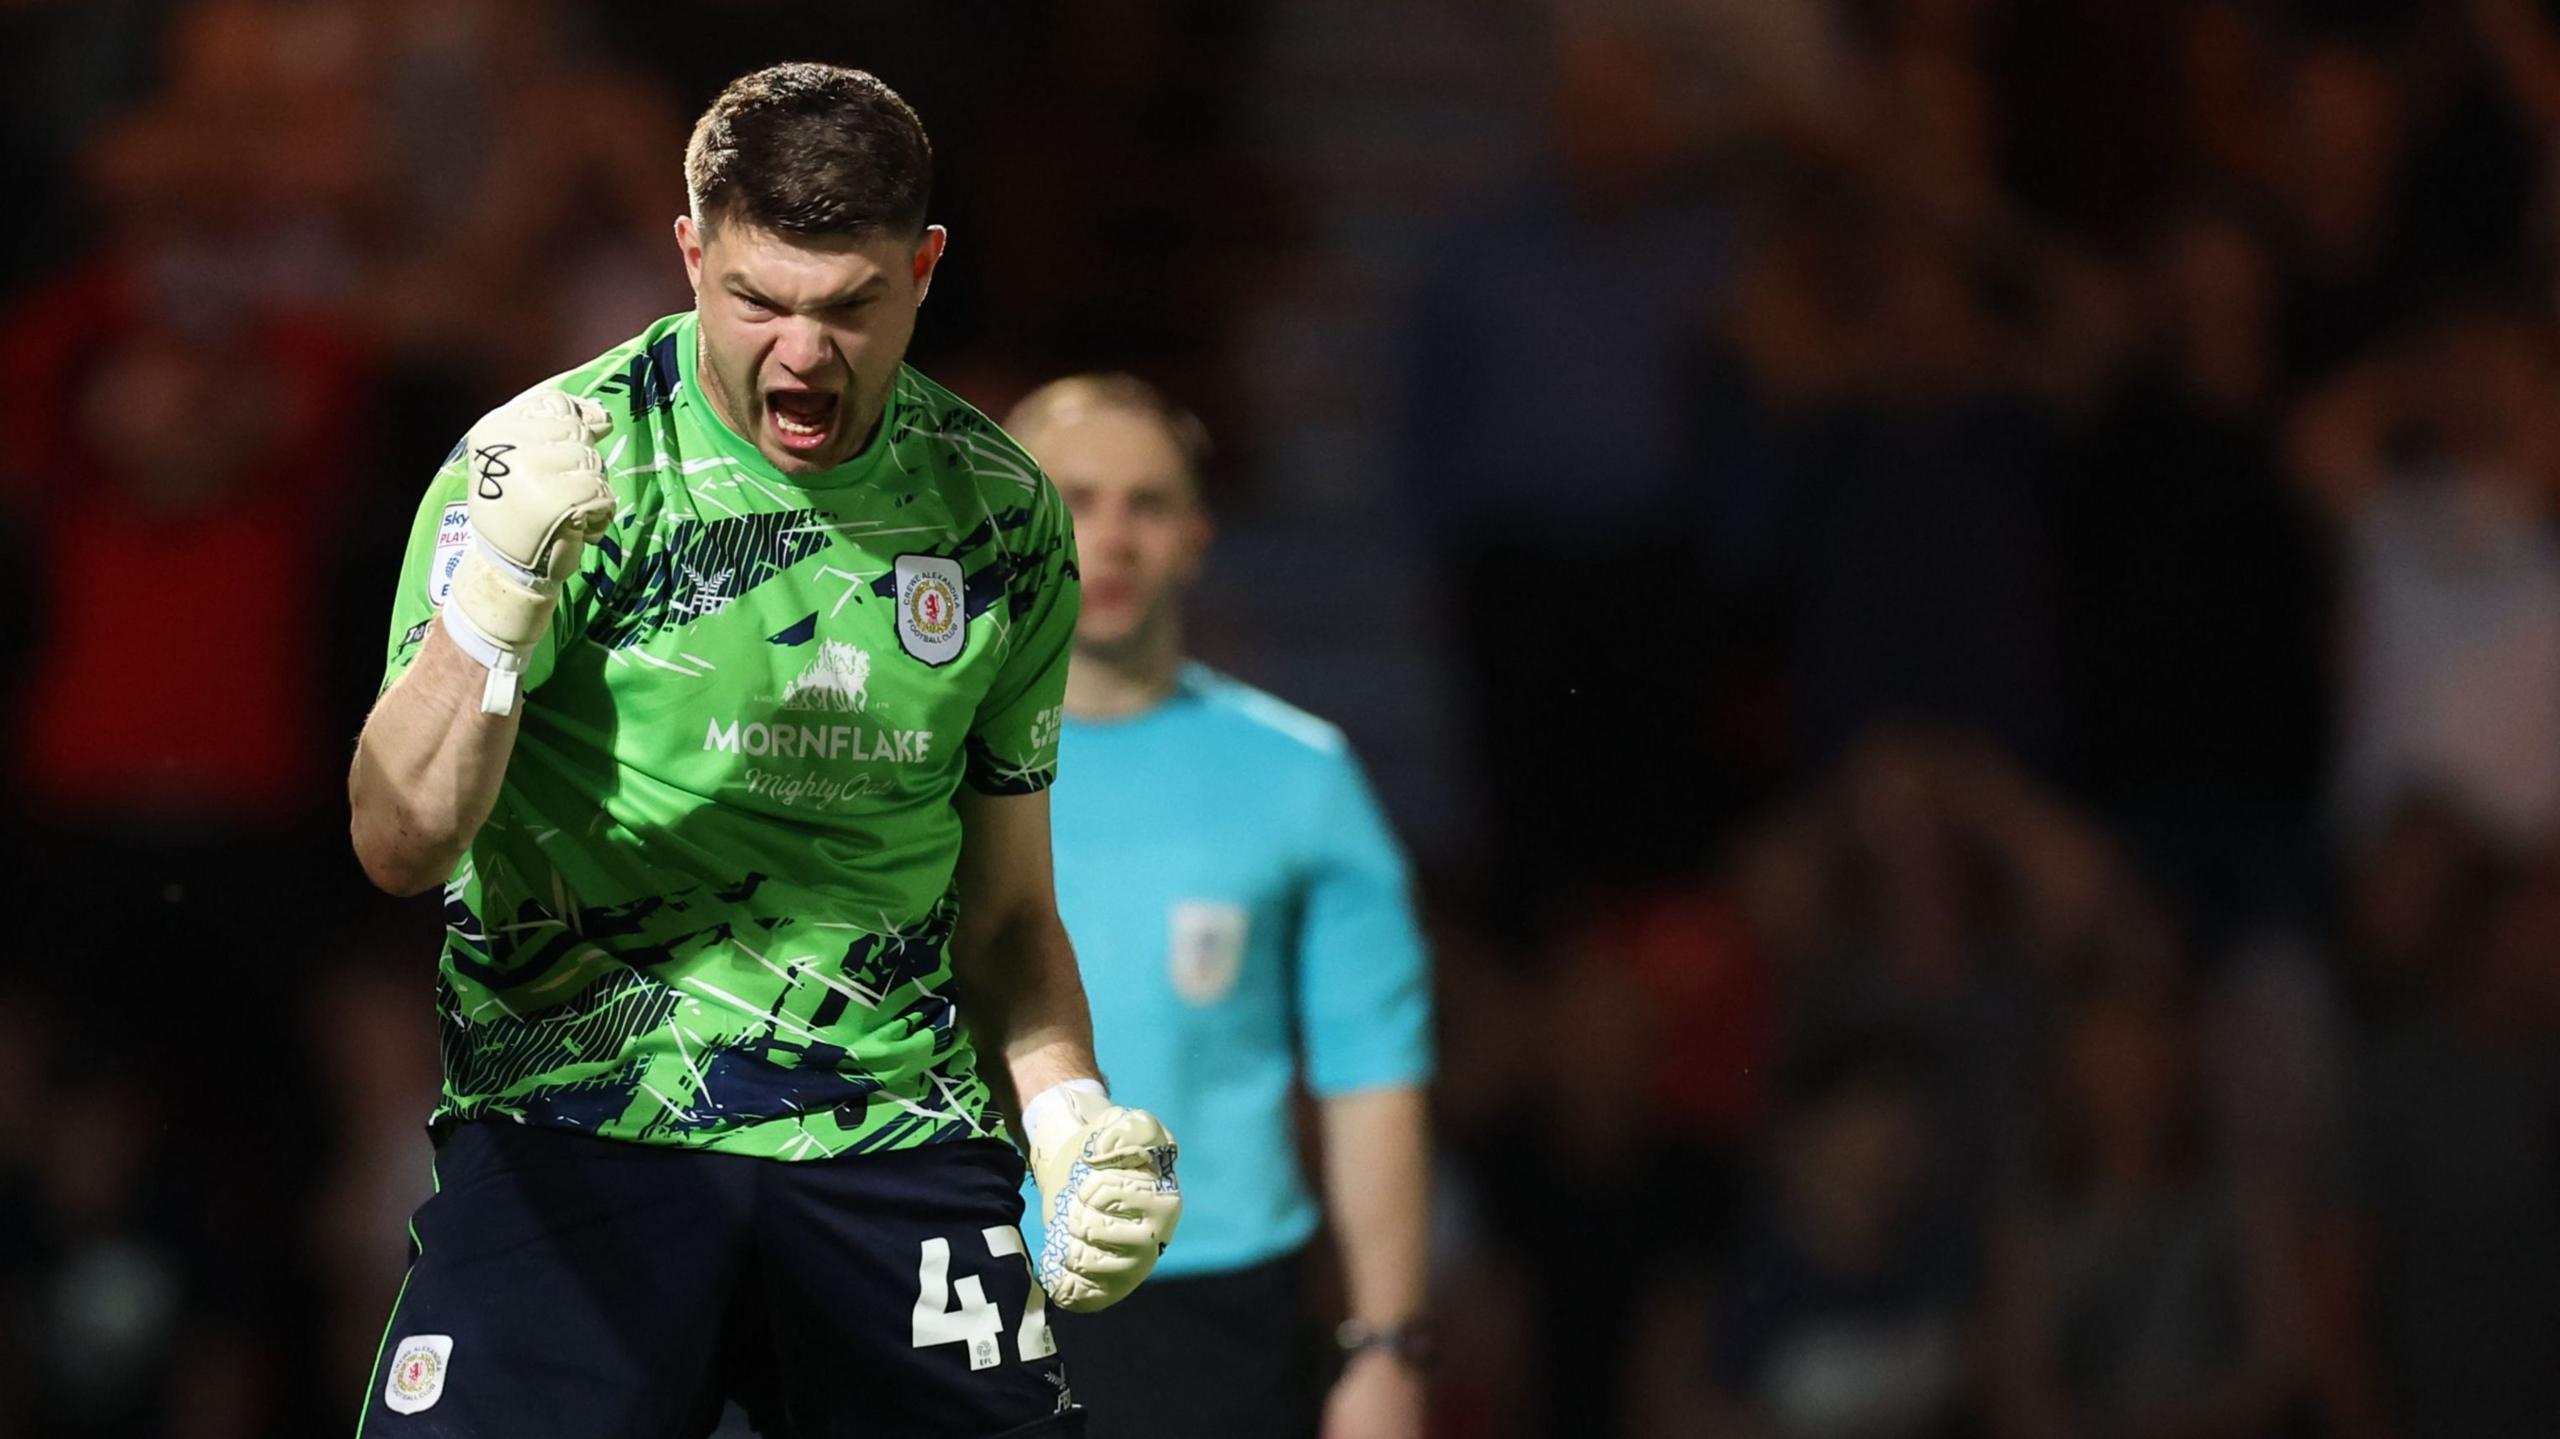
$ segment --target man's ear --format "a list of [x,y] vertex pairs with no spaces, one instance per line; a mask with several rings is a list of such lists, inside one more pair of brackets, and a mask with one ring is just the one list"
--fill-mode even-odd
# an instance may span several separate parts
[[932,279],[947,247],[948,233],[946,228],[940,225],[930,225],[927,229],[915,252],[911,262],[917,302],[921,304],[929,291]]
[[702,277],[704,250],[704,236],[690,214],[679,215],[674,224],[674,236],[684,263],[690,287],[699,295]]
[[1186,590],[1197,583],[1205,568],[1205,561],[1216,536],[1216,523],[1209,510],[1195,501],[1190,515],[1184,523],[1184,557],[1182,567],[1182,581]]

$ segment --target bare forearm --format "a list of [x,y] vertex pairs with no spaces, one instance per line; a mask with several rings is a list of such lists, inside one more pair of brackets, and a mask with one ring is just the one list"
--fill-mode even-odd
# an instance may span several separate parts
[[416,894],[443,881],[491,813],[519,727],[522,706],[504,716],[481,713],[480,698],[488,671],[455,647],[441,625],[433,625],[414,664],[377,703],[361,734],[349,778],[351,841],[367,874],[379,887],[396,894]]
[[1020,1103],[1065,1080],[1097,1077],[1089,1012],[1071,944],[1055,918],[1025,920],[974,940],[964,929],[954,948],[961,953],[964,984],[976,1011],[972,1026],[986,1052],[1001,1056],[1003,1076],[1015,1091],[1008,1106],[1018,1112]]
[[1420,1313],[1425,1297],[1429,1187],[1429,1141],[1426,1105],[1420,1088],[1405,1086],[1361,1091],[1321,1101],[1320,1122],[1327,1199],[1343,1259],[1350,1317],[1378,1327],[1402,1323]]

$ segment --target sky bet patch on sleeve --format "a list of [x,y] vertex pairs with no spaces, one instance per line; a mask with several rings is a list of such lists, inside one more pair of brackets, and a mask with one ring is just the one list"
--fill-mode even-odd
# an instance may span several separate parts
[[455,502],[445,506],[439,523],[433,562],[426,574],[430,603],[440,609],[449,595],[455,571],[470,543],[471,529],[467,502]]

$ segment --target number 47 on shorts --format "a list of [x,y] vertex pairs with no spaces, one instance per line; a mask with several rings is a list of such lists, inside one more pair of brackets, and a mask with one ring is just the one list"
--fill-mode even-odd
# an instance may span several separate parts
[[[936,1236],[922,1241],[919,1265],[919,1294],[913,1311],[912,1344],[920,1349],[952,1342],[966,1345],[972,1371],[995,1367],[1002,1362],[1000,1338],[1004,1324],[996,1304],[987,1298],[979,1276],[965,1275],[955,1283],[950,1279],[951,1240]],[[1057,1347],[1045,1314],[1045,1296],[1036,1279],[1029,1286],[1015,1341],[1018,1359],[1025,1362],[1054,1355]],[[986,1227],[981,1233],[990,1258],[1013,1256],[1022,1260],[1026,1276],[1030,1271],[1025,1242],[1017,1228],[1007,1225]]]

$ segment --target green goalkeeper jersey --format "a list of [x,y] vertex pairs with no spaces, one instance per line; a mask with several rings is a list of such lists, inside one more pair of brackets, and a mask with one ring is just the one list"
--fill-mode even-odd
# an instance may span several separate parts
[[[445,1078],[436,1123],[492,1116],[640,1142],[797,1159],[896,1149],[989,1132],[986,1089],[954,1004],[948,944],[956,918],[957,786],[999,795],[1038,791],[1053,780],[1078,580],[1069,523],[1056,492],[1025,453],[980,413],[911,369],[901,370],[879,432],[861,455],[824,475],[787,480],[714,413],[697,381],[696,322],[688,312],[550,383],[603,404],[614,425],[600,447],[619,512],[570,580],[528,673],[522,725],[494,812],[449,880],[437,1001]],[[470,535],[459,446],[419,508],[394,606],[386,687],[416,658]]]

